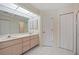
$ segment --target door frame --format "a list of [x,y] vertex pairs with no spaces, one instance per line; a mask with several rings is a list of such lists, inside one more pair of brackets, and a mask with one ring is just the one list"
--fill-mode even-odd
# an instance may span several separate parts
[[78,25],[78,17],[79,9],[76,14],[76,55],[77,53],[78,55],[77,50],[77,48],[78,44],[77,46],[78,41],[77,43],[78,39],[78,35],[77,37],[78,33],[77,34]]

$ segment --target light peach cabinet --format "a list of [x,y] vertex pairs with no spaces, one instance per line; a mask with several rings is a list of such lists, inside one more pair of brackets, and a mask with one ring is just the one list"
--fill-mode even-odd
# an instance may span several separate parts
[[39,35],[34,35],[32,36],[26,37],[22,39],[23,41],[23,53],[27,51],[35,46],[39,44]]
[[33,47],[39,44],[39,36],[38,35],[34,35],[32,36],[24,37],[17,39],[15,39],[3,42],[0,42],[0,55],[18,55],[23,53],[27,51]]
[[32,36],[31,37],[31,41],[30,39],[31,43],[31,48],[39,44],[39,36],[38,35],[34,35]]
[[23,43],[23,53],[29,50],[30,48],[30,37],[24,37],[23,39],[22,37]]
[[22,53],[22,40],[20,39],[15,40],[17,39],[5,42],[0,43],[0,54],[4,55],[5,54],[12,55],[17,54],[15,55],[20,54]]

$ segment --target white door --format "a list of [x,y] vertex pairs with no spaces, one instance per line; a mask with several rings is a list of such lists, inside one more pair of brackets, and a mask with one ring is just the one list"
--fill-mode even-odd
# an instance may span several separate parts
[[77,53],[79,56],[79,13],[78,11],[77,18]]
[[46,17],[43,21],[43,46],[48,46],[49,47],[53,46],[53,30],[52,32],[53,26],[53,21],[52,23],[53,19],[47,18]]
[[60,47],[68,50],[73,51],[73,46],[74,42],[73,44],[74,36],[74,17],[73,19],[74,15],[73,13],[66,13],[68,14],[64,14],[60,15]]

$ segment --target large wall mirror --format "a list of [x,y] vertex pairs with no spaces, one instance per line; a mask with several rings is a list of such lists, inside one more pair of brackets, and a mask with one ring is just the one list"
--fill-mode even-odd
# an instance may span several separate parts
[[12,14],[7,13],[3,11],[0,11],[0,35],[10,34],[14,34],[18,33],[16,34],[21,33],[30,33],[31,32],[32,33],[38,30],[38,20],[36,19],[31,19],[19,16]]
[[[28,19],[26,17],[26,19],[22,17],[14,15],[8,14],[7,12],[7,14],[4,12],[0,11],[1,12],[0,15],[0,35],[9,34],[22,33],[27,33],[28,31]],[[8,16],[7,17],[7,15],[8,15]]]
[[29,11],[15,4],[8,4],[10,3],[7,4],[3,3],[5,4],[0,4],[0,35],[10,34],[23,33],[32,33],[38,31],[38,18],[39,18],[37,14],[36,16],[36,14]]

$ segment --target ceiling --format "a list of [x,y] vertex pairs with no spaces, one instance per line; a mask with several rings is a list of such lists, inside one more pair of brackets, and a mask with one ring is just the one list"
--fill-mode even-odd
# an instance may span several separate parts
[[31,3],[32,6],[42,11],[55,10],[59,9],[66,6],[71,5],[68,3]]

